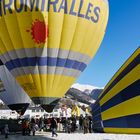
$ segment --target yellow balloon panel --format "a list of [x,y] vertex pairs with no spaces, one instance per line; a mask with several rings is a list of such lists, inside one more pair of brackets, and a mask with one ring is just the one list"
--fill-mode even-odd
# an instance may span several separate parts
[[[16,81],[17,80],[23,88],[24,90],[28,92],[30,97],[34,97],[35,92],[37,96],[40,97],[56,97],[61,98],[64,94],[65,93],[66,93],[69,87],[69,85],[71,85],[75,80],[75,78],[66,76],[56,75],[55,76],[56,79],[58,79],[62,78],[63,81],[60,82],[64,83],[66,83],[61,86],[60,87],[60,83],[54,82],[52,86],[52,84],[50,84],[50,82],[53,78],[52,79],[53,75],[39,75],[35,74],[37,75],[32,75],[32,79],[30,79],[30,78],[30,75],[26,75],[18,77],[17,77]],[[41,89],[40,84],[40,76],[43,81],[42,80],[42,84],[41,86],[45,88],[43,89]],[[25,80],[29,79],[31,80],[28,82],[28,86],[27,84],[27,81]],[[43,80],[45,79],[44,78],[46,79],[47,76],[47,80]],[[41,92],[38,92],[39,91]]]
[[[107,3],[102,0],[101,1],[95,0],[89,0],[85,1],[81,0],[67,0],[67,12],[66,14],[62,6],[66,4],[62,3],[66,0],[53,0],[52,4],[49,4],[50,10],[51,11],[47,11],[48,4],[48,0],[44,2],[36,0],[30,4],[24,0],[20,1],[10,0],[4,0],[6,5],[2,4],[1,8],[2,14],[1,19],[1,32],[3,33],[2,38],[7,45],[8,46],[7,51],[10,51],[14,49],[31,48],[38,47],[61,48],[70,50],[70,48],[75,51],[81,52],[91,56],[92,58],[91,50],[93,50],[93,44],[96,49],[99,47],[98,42],[101,42],[105,31],[108,17],[108,7]],[[45,40],[46,35],[43,35],[45,43],[40,39],[42,41],[38,46],[37,40],[37,36],[35,37],[32,33],[36,34],[32,29],[37,26],[41,26],[41,22],[45,22],[48,29],[49,37]],[[16,5],[21,8],[19,12],[15,10],[17,10]],[[44,11],[40,11],[44,3]],[[22,3],[27,5],[20,6]],[[41,21],[39,23],[35,20]],[[27,11],[24,10],[27,9]],[[88,26],[88,31],[87,29]]]
[[48,0],[0,0],[0,57],[3,62],[11,72],[16,78],[20,84],[25,90],[32,98],[50,97],[62,97],[71,85],[80,74],[84,70],[91,59],[96,53],[104,36],[108,19],[108,12],[109,14],[108,4],[107,0]]

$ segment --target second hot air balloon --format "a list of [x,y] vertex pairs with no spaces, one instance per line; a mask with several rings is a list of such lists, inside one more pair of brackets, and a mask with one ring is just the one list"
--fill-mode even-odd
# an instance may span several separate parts
[[14,78],[3,64],[2,66],[1,64],[0,69],[0,99],[12,110],[14,110],[21,115],[23,115],[25,112],[27,108],[31,102],[30,98],[29,97],[25,92],[19,85]]

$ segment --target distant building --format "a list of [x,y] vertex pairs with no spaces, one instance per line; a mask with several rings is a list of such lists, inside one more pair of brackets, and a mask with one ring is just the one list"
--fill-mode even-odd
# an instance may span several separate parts
[[[54,117],[58,118],[63,117],[67,117],[67,118],[71,117],[72,111],[72,109],[68,107],[69,108],[65,107],[67,108],[60,107],[56,107],[53,111],[54,112],[49,113],[47,112],[39,106],[30,106],[26,111],[24,115],[21,117],[26,118],[33,118],[31,117],[38,118],[42,117],[49,118]],[[20,117],[20,115],[15,111],[10,110],[7,106],[2,106],[0,109],[0,119],[16,119]],[[80,108],[79,109],[80,116],[82,114],[84,117],[87,113],[85,109],[85,112],[82,108],[83,106],[88,107],[88,105],[81,103],[78,104],[82,107]]]
[[[33,117],[37,118],[44,117],[71,117],[71,110],[69,107],[67,110],[67,114],[64,112],[63,112],[61,108],[55,108],[52,113],[48,113],[43,109],[39,106],[33,106],[35,107],[30,107],[28,108],[23,116],[23,117],[27,118],[31,118]],[[15,119],[19,117],[19,114],[16,113],[16,111],[13,111],[8,108],[9,107],[3,106],[5,107],[0,108],[0,119],[8,119],[10,118]]]

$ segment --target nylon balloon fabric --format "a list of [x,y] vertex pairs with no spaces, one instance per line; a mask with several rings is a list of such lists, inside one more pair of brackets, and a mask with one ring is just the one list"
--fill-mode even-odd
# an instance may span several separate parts
[[29,97],[25,92],[19,85],[16,81],[15,79],[10,73],[4,65],[1,65],[0,68],[0,98],[11,110],[15,110],[21,115],[23,115],[25,112],[27,108],[31,102],[30,98]]
[[27,0],[0,0],[0,58],[5,65],[8,69],[14,76],[18,82],[36,104],[49,104],[62,97],[63,97],[66,92],[84,70],[99,48],[104,36],[108,20],[109,8],[107,0]]

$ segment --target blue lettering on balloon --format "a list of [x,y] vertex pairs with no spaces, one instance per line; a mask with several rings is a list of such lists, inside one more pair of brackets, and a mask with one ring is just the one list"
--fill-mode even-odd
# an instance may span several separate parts
[[53,0],[48,0],[48,7],[47,11],[50,11],[50,6],[52,5],[55,13],[56,11],[57,13],[57,9],[56,6],[58,2],[58,0],[52,1]]
[[28,8],[27,3],[28,0],[25,0],[25,10],[26,12]]
[[58,12],[62,11],[60,10],[63,9],[65,14],[67,14],[67,9],[68,11],[67,4],[67,0],[62,0],[62,1],[58,10]]
[[96,18],[92,17],[91,16],[91,20],[95,23],[97,23],[99,21],[99,17],[100,9],[99,7],[95,7],[94,12],[96,16]]
[[72,4],[71,7],[69,15],[70,14],[76,16],[78,14],[74,11],[75,3],[77,1],[73,0],[72,0]]
[[[24,5],[25,5],[25,11],[27,11],[28,9],[30,9],[30,11],[33,11],[34,7],[36,11],[39,11],[39,0],[25,0],[25,4]],[[44,1],[44,0],[41,0]],[[28,3],[30,3],[28,4]],[[29,5],[29,4],[31,4]],[[36,5],[35,5],[36,4]],[[29,8],[30,7],[30,8]]]
[[[23,4],[23,0],[16,0],[14,1],[14,5],[15,9],[18,13],[22,11],[24,5]],[[20,1],[19,7],[20,6],[18,9],[17,5],[17,1],[19,2]]]
[[45,0],[42,0],[41,9],[41,11],[44,11],[45,4]]
[[34,10],[39,11],[39,0],[36,0],[36,9]]
[[30,11],[33,11],[35,3],[35,0],[30,0]]
[[1,0],[0,1],[0,16],[2,16],[2,8],[1,5],[2,7]]
[[[34,0],[0,0],[0,17],[7,14],[8,13],[13,13],[12,5],[14,5],[15,11],[19,13],[23,11],[30,11],[32,12],[33,10],[37,11],[41,10],[42,11],[49,12],[50,10],[50,9],[54,11],[52,12],[59,12],[64,11],[65,14],[69,14],[75,16],[77,16],[81,18],[84,18],[91,21],[91,22],[96,23],[99,21],[100,15],[100,7],[95,7],[94,4],[90,3],[87,5],[87,9],[84,14],[83,12],[85,11],[81,9],[83,9],[84,3],[85,0],[79,0],[79,7],[76,6],[78,6],[77,0],[70,0],[69,7],[68,9],[68,0]],[[58,3],[58,2],[60,1],[60,7]],[[47,9],[44,8],[47,6]],[[93,11],[93,15],[91,15],[92,13]]]
[[84,18],[85,15],[81,14],[81,10],[83,5],[83,0],[81,0],[80,3],[79,9],[78,12],[78,17],[80,17]]
[[11,7],[13,0],[9,0],[9,3],[7,4],[6,5],[5,0],[3,0],[4,10],[4,14],[6,14],[6,10],[9,10],[9,14],[10,12],[12,15],[12,11]]
[[89,3],[88,7],[85,18],[89,20],[90,20],[90,18],[89,13],[91,13],[91,9],[93,6],[93,4]]

